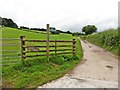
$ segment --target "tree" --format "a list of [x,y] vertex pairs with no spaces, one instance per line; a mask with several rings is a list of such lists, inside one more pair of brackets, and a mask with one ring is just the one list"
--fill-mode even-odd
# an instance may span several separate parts
[[20,29],[29,29],[29,27],[21,26],[20,25]]
[[88,26],[84,26],[82,29],[82,32],[85,32],[86,35],[91,34],[97,31],[97,27],[96,29],[95,25],[86,25]]
[[13,22],[13,20],[12,19],[2,18],[2,25],[6,26],[7,27],[18,28],[17,24]]

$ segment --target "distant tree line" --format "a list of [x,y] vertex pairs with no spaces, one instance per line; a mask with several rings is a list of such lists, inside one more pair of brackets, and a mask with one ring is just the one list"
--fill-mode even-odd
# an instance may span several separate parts
[[2,18],[0,16],[0,27],[2,24]]
[[21,26],[20,25],[20,29],[29,29],[29,27]]
[[30,28],[30,30],[34,30],[41,31],[46,31],[46,29],[42,28]]
[[75,32],[71,34],[73,35],[71,36],[75,36],[84,35],[84,34],[79,32]]
[[1,17],[2,21],[2,26],[10,27],[14,28],[18,28],[17,24],[13,22],[13,20],[12,19],[2,18]]
[[20,26],[20,29],[26,29],[39,31],[46,31],[46,29],[42,28],[31,28],[23,26]]
[[[0,25],[7,27],[18,28],[18,27],[16,23],[11,19],[5,18],[0,17],[0,21],[3,23],[0,23]],[[31,30],[42,31],[46,31],[46,29],[42,28],[31,28],[24,26],[20,26],[19,29],[22,29],[20,30],[25,29]],[[72,32],[68,31],[56,30],[57,31],[60,33],[70,34],[74,34]]]
[[[42,28],[31,28],[24,26],[20,26],[20,29],[27,29],[31,30],[44,31],[48,31],[46,29]],[[57,34],[61,33],[72,34],[74,34],[72,32],[68,31],[57,30],[56,31],[60,32]],[[53,34],[54,34],[54,33],[53,32]]]
[[57,30],[61,33],[72,34],[72,32],[68,31]]

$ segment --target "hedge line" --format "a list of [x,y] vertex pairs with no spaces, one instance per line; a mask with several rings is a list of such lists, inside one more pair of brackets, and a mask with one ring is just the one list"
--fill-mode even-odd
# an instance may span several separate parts
[[90,42],[94,44],[102,47],[109,51],[110,51],[115,54],[120,55],[119,49],[120,39],[120,34],[119,36],[118,32],[120,29],[119,30],[117,29],[110,29],[102,32],[96,33],[98,34],[88,35],[86,36],[85,39]]

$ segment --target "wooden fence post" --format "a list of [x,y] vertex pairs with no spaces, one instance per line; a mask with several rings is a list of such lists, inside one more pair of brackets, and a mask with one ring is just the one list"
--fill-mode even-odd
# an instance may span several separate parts
[[25,51],[24,53],[25,49],[25,46],[24,48],[25,44],[25,36],[20,36],[21,46],[21,58],[22,62],[24,62],[25,56]]
[[47,48],[46,49],[46,53],[48,60],[49,63],[49,31],[50,27],[49,29],[49,24],[47,24],[47,33],[46,38],[47,36],[46,44]]
[[55,55],[57,55],[57,41],[55,39]]
[[75,44],[76,42],[74,38],[73,41],[73,54],[74,56],[76,51],[75,48],[76,50]]

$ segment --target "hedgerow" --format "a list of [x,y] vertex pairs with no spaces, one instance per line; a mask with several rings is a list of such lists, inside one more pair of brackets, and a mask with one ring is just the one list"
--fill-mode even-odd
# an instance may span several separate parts
[[110,29],[102,32],[96,33],[98,34],[88,35],[86,36],[86,40],[92,43],[102,47],[114,53],[115,54],[120,55],[119,51],[117,50],[119,49],[120,37],[118,34],[118,31],[120,30],[116,29]]

